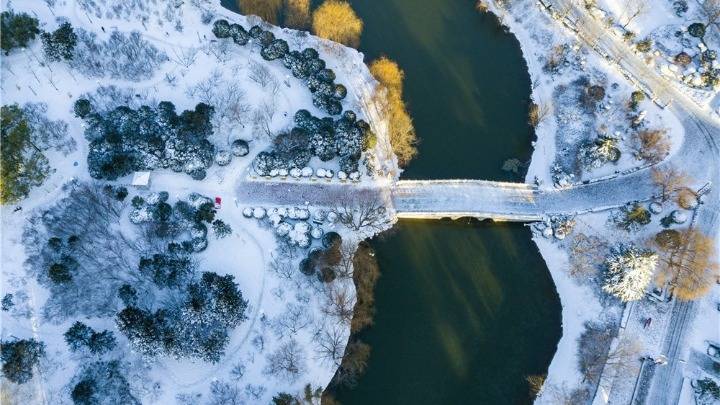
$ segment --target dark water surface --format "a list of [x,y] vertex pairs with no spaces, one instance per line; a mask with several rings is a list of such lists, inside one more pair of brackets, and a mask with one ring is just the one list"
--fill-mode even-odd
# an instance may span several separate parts
[[[377,286],[375,324],[360,336],[373,347],[368,369],[356,388],[337,391],[337,397],[343,405],[400,404],[522,404],[530,402],[525,376],[546,373],[561,333],[560,302],[549,274],[525,226],[518,224],[494,224],[470,220],[446,221],[401,221],[387,234],[373,240],[382,274]],[[397,61],[405,72],[405,96],[421,142],[418,156],[403,174],[403,178],[477,178],[493,180],[518,180],[517,175],[501,171],[502,162],[511,157],[526,161],[530,158],[532,133],[526,122],[531,82],[516,39],[499,28],[495,17],[476,13],[473,0],[352,0],[352,5],[365,24],[360,49],[369,61],[383,54]]]

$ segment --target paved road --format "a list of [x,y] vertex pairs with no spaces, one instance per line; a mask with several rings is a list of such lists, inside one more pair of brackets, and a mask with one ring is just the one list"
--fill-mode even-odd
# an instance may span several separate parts
[[[698,209],[696,227],[708,235],[720,235],[720,222],[717,217],[720,210],[720,169],[718,143],[720,132],[718,125],[718,118],[702,108],[688,96],[646,64],[642,60],[628,45],[615,36],[609,33],[602,23],[590,16],[584,6],[572,0],[546,0],[559,13],[567,16],[572,22],[580,39],[603,55],[607,55],[630,80],[657,100],[660,105],[671,102],[670,108],[681,120],[685,129],[685,139],[680,151],[665,165],[672,164],[691,174],[698,180],[711,182],[713,186],[711,191],[706,197],[707,203]],[[682,369],[689,350],[685,345],[686,333],[691,326],[695,316],[694,303],[676,300],[673,309],[666,335],[663,353],[668,359],[668,365],[659,368],[654,376],[646,404],[677,404],[683,379]]]

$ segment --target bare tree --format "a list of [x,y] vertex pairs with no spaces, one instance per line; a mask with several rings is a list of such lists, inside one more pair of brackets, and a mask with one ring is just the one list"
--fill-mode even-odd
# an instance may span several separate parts
[[626,28],[633,20],[642,15],[648,10],[648,6],[645,0],[630,0],[624,3],[625,8],[621,17],[621,21],[624,21],[623,28]]
[[311,324],[313,320],[307,309],[299,305],[292,303],[288,303],[284,312],[276,318],[273,324],[273,328],[277,336],[281,339],[288,336],[296,335],[297,333]]
[[232,46],[230,41],[218,40],[214,40],[209,43],[206,49],[206,54],[212,54],[217,60],[223,64],[230,60],[231,56],[229,54]]
[[306,368],[306,359],[302,347],[293,339],[290,340],[281,345],[277,350],[267,356],[267,364],[263,372],[267,375],[271,375],[291,383],[297,381]]
[[340,365],[332,381],[332,385],[342,385],[352,387],[356,385],[358,379],[362,374],[366,368],[371,349],[370,346],[359,340],[353,340],[348,343],[345,349],[345,352]]
[[252,118],[253,128],[255,134],[264,134],[268,139],[272,138],[273,133],[272,132],[270,126],[276,112],[276,106],[274,97],[270,100],[265,100],[254,110]]
[[340,222],[349,228],[358,231],[366,228],[377,231],[383,230],[384,226],[391,222],[390,218],[386,215],[386,209],[378,200],[371,197],[361,197],[353,201],[348,199],[341,201],[337,208],[332,211],[336,213]]
[[712,25],[717,23],[720,18],[720,0],[705,0],[702,5],[702,7],[707,17],[707,25]]
[[187,69],[193,65],[197,59],[198,48],[190,48],[188,49],[180,49],[179,51],[176,49],[173,50],[174,56],[172,59],[175,63]]
[[318,331],[315,340],[315,350],[319,358],[336,368],[340,366],[347,341],[347,337],[340,328],[335,325],[323,325]]
[[227,133],[227,141],[229,144],[232,131],[236,126],[240,126],[244,127],[244,123],[250,110],[250,106],[245,103],[245,91],[235,82],[227,82],[223,79],[222,74],[219,70],[214,70],[206,79],[187,89],[186,94],[190,97],[196,98],[206,104],[211,105],[216,109],[212,119],[212,123],[216,133]]
[[600,381],[600,377],[604,374],[611,378],[618,375],[625,375],[639,366],[640,348],[636,340],[626,337],[621,338],[613,345],[613,341],[617,336],[617,326],[613,324],[592,323],[588,322],[585,326],[585,331],[580,335],[578,346],[579,367],[586,381],[594,385],[600,383],[608,383]]
[[673,166],[669,166],[665,168],[652,168],[652,174],[653,182],[659,190],[661,200],[664,202],[670,199],[679,191],[688,188],[691,181],[691,178],[684,172]]
[[[32,219],[23,236],[28,258],[26,264],[28,271],[49,287],[51,294],[44,307],[45,316],[60,323],[65,317],[80,314],[91,316],[106,316],[116,310],[117,288],[124,283],[131,283],[141,290],[146,289],[145,278],[136,272],[139,256],[145,251],[144,244],[136,242],[132,237],[118,230],[118,224],[125,204],[115,198],[103,186],[93,183],[71,183],[69,195],[44,212],[42,216]],[[59,284],[48,280],[48,269],[56,262],[58,249],[71,251],[73,267],[72,281]]]
[[213,381],[210,385],[210,399],[207,405],[240,405],[244,404],[240,390],[235,385],[222,381]]
[[331,283],[327,289],[323,305],[321,310],[326,315],[334,317],[337,319],[338,323],[349,324],[352,320],[353,314],[353,310],[355,303],[355,299],[354,295],[350,289],[344,286],[340,286],[335,283]]
[[275,251],[271,256],[270,268],[279,278],[287,280],[293,280],[298,271],[295,260],[298,256],[298,250],[296,247],[286,243],[278,243]]
[[355,253],[357,249],[357,244],[353,241],[348,241],[344,240],[346,241],[342,241],[340,248],[340,259],[339,263],[335,267],[336,275],[340,278],[353,278],[353,261]]
[[531,126],[536,127],[548,117],[552,112],[552,107],[551,103],[547,102],[541,102],[540,104],[532,103],[529,110],[529,116],[528,120]]
[[272,78],[272,75],[269,69],[265,64],[261,63],[251,60],[249,63],[249,71],[248,76],[251,80],[259,85],[264,88],[269,84]]
[[635,148],[636,156],[652,164],[662,161],[668,154],[670,150],[670,142],[667,136],[667,131],[662,129],[656,129],[652,130],[643,130],[636,133],[636,143]]
[[598,269],[604,258],[604,254],[608,248],[607,243],[596,236],[588,236],[582,233],[576,233],[570,242],[569,263],[569,270],[571,275],[585,277],[597,273]]

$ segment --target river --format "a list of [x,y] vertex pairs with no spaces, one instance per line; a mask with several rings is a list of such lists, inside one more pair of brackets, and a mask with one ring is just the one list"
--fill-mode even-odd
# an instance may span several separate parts
[[[525,376],[546,373],[561,334],[561,306],[551,277],[526,227],[520,224],[497,224],[466,219],[454,221],[400,221],[391,231],[373,240],[382,275],[377,285],[375,324],[360,336],[373,347],[367,371],[355,388],[336,391],[337,398],[343,405],[393,404],[523,404],[531,402]],[[477,13],[472,0],[357,0],[350,2],[365,24],[360,46],[368,62],[383,54],[398,62],[405,72],[405,97],[421,141],[418,156],[403,173],[402,178],[473,178],[518,181],[522,176],[500,169],[507,158],[516,158],[524,162],[530,158],[533,133],[527,122],[531,81],[516,38],[502,30],[493,16]]]

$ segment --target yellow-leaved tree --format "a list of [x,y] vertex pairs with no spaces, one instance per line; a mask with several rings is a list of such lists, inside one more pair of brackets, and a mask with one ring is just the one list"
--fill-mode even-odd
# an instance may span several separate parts
[[[411,117],[407,111],[403,98],[402,89],[404,73],[400,68],[397,63],[385,57],[381,57],[370,64],[370,71],[380,84],[380,90],[384,89],[387,102],[387,106],[383,110],[387,113],[389,125],[390,142],[401,166],[407,165],[412,158],[417,154],[416,144],[417,140]],[[383,95],[379,91],[378,96]]]
[[307,29],[310,24],[310,0],[285,0],[284,13],[284,25],[291,28],[300,29]]
[[334,0],[327,0],[319,7],[314,11],[312,21],[312,28],[315,35],[346,45],[356,47],[358,46],[363,27],[363,22],[355,13],[350,4],[344,1]]
[[683,300],[693,300],[707,293],[718,278],[718,264],[715,250],[714,239],[695,229],[678,231],[672,230],[660,232],[655,239],[655,243],[661,249],[660,260],[661,264],[657,282],[661,284],[668,282],[673,286],[673,290],[676,297]]
[[272,24],[277,24],[279,12],[283,4],[283,0],[237,0],[239,7],[243,14],[248,15],[256,15],[260,17],[265,21]]

